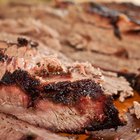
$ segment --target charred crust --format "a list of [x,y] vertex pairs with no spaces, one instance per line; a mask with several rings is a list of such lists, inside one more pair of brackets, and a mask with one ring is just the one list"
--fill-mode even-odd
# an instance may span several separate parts
[[25,91],[25,93],[29,95],[29,97],[31,97],[32,102],[36,99],[40,97],[46,99],[47,99],[56,103],[61,103],[65,105],[72,105],[77,102],[80,97],[83,96],[89,96],[93,98],[93,99],[97,99],[101,96],[103,92],[99,84],[97,84],[92,80],[88,79],[82,80],[73,81],[75,82],[67,81],[61,82],[48,84],[46,85],[41,85],[39,80],[32,76],[26,71],[19,69],[17,71],[16,69],[13,73],[7,72],[5,74],[2,78],[1,81],[2,84],[6,85],[10,85],[15,84]]
[[6,71],[1,80],[1,84],[2,83],[5,85],[11,85],[15,83],[15,80],[12,74],[13,73],[11,73],[7,71]]
[[35,140],[36,138],[36,136],[30,135],[24,135],[24,136],[19,139],[22,140]]
[[109,19],[111,25],[112,25],[114,33],[114,34],[120,41],[122,38],[121,34],[118,24],[119,20],[119,16],[120,12],[113,10],[110,9],[105,6],[95,3],[91,2],[89,5],[89,9],[88,11],[92,13],[96,13],[100,15],[101,16],[105,17]]
[[90,97],[90,100],[96,101],[103,102],[103,120],[97,119],[99,118],[94,118],[94,120],[91,120],[85,124],[84,123],[85,127],[83,127],[78,130],[65,130],[65,132],[74,133],[83,133],[87,130],[98,130],[112,128],[117,128],[117,126],[122,125],[124,125],[123,124],[119,118],[117,109],[113,106],[112,99],[104,95],[101,86],[93,81],[94,80],[88,79],[78,80],[73,82],[69,81],[60,82],[56,83],[52,83],[45,85],[41,85],[40,81],[36,79],[36,78],[32,76],[26,71],[19,69],[12,72],[14,73],[6,72],[6,73],[2,79],[1,82],[6,85],[15,84],[25,91],[25,92],[30,98],[31,99],[28,105],[28,107],[35,107],[36,100],[37,101],[41,99],[45,100],[46,99],[54,103],[59,103],[63,105],[68,105],[69,107],[74,106],[76,109],[78,104],[81,97]]
[[94,13],[98,13],[99,15],[110,18],[111,17],[116,17],[117,14],[118,16],[118,12],[111,10],[108,8],[102,5],[92,2],[90,2],[89,5],[88,12]]
[[18,69],[20,70],[16,70],[13,74],[14,79],[15,77],[15,83],[16,81],[17,85],[19,85],[26,91],[31,94],[33,95],[31,96],[36,96],[33,94],[37,94],[39,91],[35,88],[38,87],[40,84],[40,82],[29,74],[27,71],[22,70]]
[[108,127],[112,128],[110,127],[115,128],[117,129],[117,126],[121,125],[125,125],[124,124],[120,119],[118,115],[119,115],[119,112],[118,111],[113,104],[112,99],[108,98],[109,99],[105,102],[104,111],[105,115],[107,116],[105,120],[106,124],[105,126],[104,124],[104,128]]
[[45,86],[44,85],[42,97],[45,98],[49,99],[57,103],[61,103],[71,105],[75,104],[80,98],[82,96],[86,97],[87,96],[94,98],[92,99],[97,99],[101,96],[103,92],[100,86],[101,85],[96,84],[93,80],[87,79],[84,80],[80,80],[72,82],[68,81],[56,83],[49,84]]
[[[104,119],[102,120],[95,118],[93,120],[87,121],[84,125],[84,126],[79,129],[67,129],[63,130],[63,132],[73,134],[80,134],[84,133],[88,131],[98,131],[100,130],[113,128],[117,129],[118,126],[121,126],[125,124],[123,121],[122,122],[118,115],[119,114],[117,110],[114,106],[111,98],[109,97],[108,97],[104,99],[104,103],[102,107],[103,107],[104,114],[102,115],[104,115]],[[58,130],[53,127],[51,128],[49,128],[49,130],[57,132],[62,132]]]
[[22,37],[18,37],[17,40],[19,48],[20,47],[29,45],[28,44],[28,40],[27,39]]
[[111,17],[110,21],[110,25],[111,24],[113,28],[114,34],[119,40],[122,40],[122,36],[118,25],[119,20],[119,16],[113,16],[115,17]]
[[100,130],[113,128],[117,129],[118,126],[120,126],[124,125],[124,122],[121,121],[118,115],[119,113],[118,111],[114,106],[111,98],[108,98],[108,100],[107,98],[103,107],[105,119],[101,122],[102,121],[94,121],[93,125],[91,121],[91,124],[84,130],[92,131],[90,130],[95,131]]
[[17,39],[18,45],[17,43],[18,47],[20,47],[30,45],[31,48],[37,48],[39,44],[37,44],[39,43],[31,40],[27,40],[27,39],[22,37],[18,37]]
[[73,81],[75,82],[67,81],[61,82],[48,84],[44,85],[41,85],[39,80],[32,76],[26,71],[19,69],[17,71],[16,69],[13,73],[7,72],[5,74],[2,78],[1,81],[2,84],[6,85],[10,85],[15,84],[25,91],[26,94],[30,97],[31,97],[31,102],[35,102],[33,101],[39,98],[46,99],[47,99],[56,103],[61,103],[65,105],[71,105],[75,104],[78,101],[81,96],[85,96],[83,97],[89,96],[96,100],[97,99],[101,96],[103,92],[99,84],[95,83],[94,81],[89,79],[81,80]]
[[135,79],[135,86],[134,84],[135,91],[136,89],[139,93],[140,91],[140,75],[137,75]]
[[31,99],[31,102],[29,104],[31,105],[36,98],[39,97],[39,92],[40,92],[38,88],[40,84],[39,80],[38,80],[33,77],[26,71],[19,69],[17,71],[16,69],[13,73],[7,72],[5,73],[0,82],[0,84],[8,85],[12,85],[15,84],[21,88],[21,89],[25,91],[26,95],[27,93],[28,95]]

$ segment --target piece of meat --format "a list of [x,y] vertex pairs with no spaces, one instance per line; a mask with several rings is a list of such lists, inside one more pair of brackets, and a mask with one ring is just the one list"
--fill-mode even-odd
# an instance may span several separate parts
[[0,140],[56,140],[54,139],[61,140],[73,140],[75,139],[71,137],[71,138],[60,136],[56,134],[50,132],[44,129],[36,127],[25,122],[21,121],[16,118],[12,116],[1,113],[0,114]]
[[103,5],[111,9],[113,9],[121,12],[125,14],[130,17],[132,18],[130,19],[135,19],[140,20],[139,7],[140,6],[132,3],[127,2],[129,3],[126,2],[125,4],[125,2],[123,3],[124,2],[120,3],[112,2],[108,3],[102,2]]
[[27,42],[24,40],[20,40],[17,45],[10,45],[10,50],[15,46],[18,52],[22,49],[26,51],[26,53],[21,52],[17,54],[7,53],[8,47],[5,49],[1,49],[0,59],[1,69],[2,71],[0,77],[1,77],[0,86],[0,111],[9,114],[13,115],[20,119],[35,125],[57,132],[82,133],[88,130],[98,130],[108,128],[116,127],[123,124],[118,115],[118,111],[114,106],[110,97],[105,95],[102,87],[101,86],[102,80],[102,76],[99,70],[92,67],[92,73],[89,72],[87,67],[81,64],[64,65],[56,58],[47,56],[42,53],[38,50],[27,45]]
[[[39,21],[32,19],[34,18],[30,18],[26,19],[19,19],[16,21],[15,21],[12,19],[1,20],[0,23],[1,28],[2,26],[1,30],[5,32],[8,32],[14,34],[19,34],[29,36],[31,36],[37,39],[39,37],[41,41],[47,45],[48,45],[52,48],[56,47],[55,48],[55,49],[60,50],[61,48],[61,46],[59,40],[58,41],[59,36],[58,32],[57,32],[48,26],[44,24],[43,24],[38,20]],[[12,27],[14,26],[16,29],[15,31]],[[22,27],[22,28],[19,27],[23,26]]]
[[[126,98],[131,97],[134,95],[132,87],[131,87],[129,82],[123,77],[119,75],[116,74],[118,73],[111,72],[100,70],[100,74],[99,72],[96,74],[101,75],[102,75],[100,81],[102,84],[103,89],[105,90],[105,94],[110,95],[115,97],[117,96],[122,103]],[[83,69],[87,75],[91,77],[95,75],[95,71],[96,69],[89,63],[75,63],[75,65],[80,67],[80,71],[81,73]],[[137,82],[137,87],[139,85]],[[135,84],[136,84],[136,83],[132,83]]]
[[[121,11],[115,8],[108,8],[110,4],[103,6],[101,5],[88,3],[86,7],[86,4],[80,5],[83,10],[79,13],[74,5],[70,5],[70,9],[66,8],[64,9],[46,6],[41,5],[41,6],[30,7],[30,16],[35,17],[41,20],[36,22],[32,19],[30,19],[33,26],[37,26],[37,27],[41,32],[37,37],[38,40],[42,41],[42,37],[44,36],[43,29],[46,24],[48,26],[44,28],[51,28],[55,33],[53,34],[59,34],[54,36],[50,32],[52,38],[51,42],[57,38],[61,44],[60,50],[66,55],[70,58],[74,60],[89,61],[95,65],[101,68],[106,69],[110,71],[117,71],[115,72],[126,71],[137,74],[140,62],[139,57],[139,34],[137,34],[140,27],[136,18],[133,22],[132,17]],[[26,12],[29,7],[24,6],[22,10],[18,5],[15,10],[11,9],[16,16],[21,19],[17,21],[11,19],[10,20],[1,21],[1,26],[2,30],[8,33],[12,33],[13,28],[12,28],[10,23],[16,24],[17,30],[21,28],[21,23],[26,29],[28,24],[25,19]],[[113,28],[111,22],[116,16],[120,18],[120,22],[115,21],[120,30],[121,35],[123,40],[118,40],[113,34]],[[133,6],[132,11],[134,15],[137,15],[139,9],[138,6]],[[21,12],[23,19],[18,15],[16,11],[19,8],[20,8]],[[21,30],[20,35],[28,35],[23,32]],[[29,36],[33,36],[37,35],[29,32]],[[7,19],[11,17],[5,12]],[[127,5],[125,9],[131,9]],[[64,14],[60,17],[58,13]],[[52,46],[48,44],[48,48]],[[12,8],[9,4],[9,9]],[[8,25],[5,28],[4,24]],[[54,48],[58,51],[57,47]],[[17,32],[14,30],[15,34]],[[129,34],[125,32],[130,32]],[[138,9],[135,11],[134,9]],[[71,47],[70,49],[67,47]],[[70,54],[73,53],[73,55]]]
[[104,76],[104,79],[105,83],[104,81],[103,86],[106,92],[106,94],[111,94],[113,96],[119,96],[119,101],[124,102],[125,99],[129,97],[132,97],[134,95],[133,90],[130,85],[129,82],[127,82],[125,78],[121,76],[118,77],[116,73],[109,72],[103,71],[102,72]]
[[[41,21],[60,32],[61,36],[62,48],[64,48],[60,51],[70,58],[75,61],[88,61],[94,65],[92,66],[100,67],[101,69],[117,73],[121,76],[124,76],[131,84],[133,88],[139,91],[139,72],[138,70],[140,66],[139,51],[139,27],[140,29],[138,14],[139,7],[133,5],[131,12],[133,12],[133,16],[130,14],[128,14],[121,10],[119,10],[112,4],[108,4],[104,6],[96,4],[90,5],[89,3],[86,8],[85,4],[82,5],[86,11],[83,10],[78,14],[77,9],[74,5],[70,5],[70,10],[67,8],[64,9],[69,13],[60,19],[57,17],[52,19],[49,14],[45,19],[49,19]],[[118,28],[122,37],[122,41],[118,39],[113,35],[112,24],[109,23],[113,20],[111,19],[118,17],[120,22],[116,21]],[[55,9],[52,8],[52,14],[56,16]],[[129,5],[126,4],[125,9],[130,9]],[[55,21],[60,26],[55,26],[53,23]],[[124,4],[118,4],[117,7],[121,6]],[[67,20],[67,24],[63,23]],[[63,9],[59,8],[60,12]],[[112,8],[107,8],[112,6]]]
[[134,101],[133,104],[133,108],[132,108],[129,110],[131,114],[137,115],[135,116],[137,117],[135,118],[140,119],[140,103],[136,101]]

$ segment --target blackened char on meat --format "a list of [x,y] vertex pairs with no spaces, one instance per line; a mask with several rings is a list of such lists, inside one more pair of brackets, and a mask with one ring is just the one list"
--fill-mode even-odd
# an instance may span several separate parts
[[[131,79],[131,83],[135,82],[138,83],[137,76],[140,63],[139,46],[139,33],[140,29],[139,14],[139,6],[128,4],[118,4],[114,3],[112,4],[108,3],[104,4],[97,4],[92,2],[86,5],[85,3],[80,5],[83,10],[77,14],[77,10],[75,6],[69,5],[74,10],[69,10],[66,6],[65,9],[69,14],[63,14],[61,19],[57,18],[59,17],[55,11],[57,9],[53,8],[51,9],[51,13],[57,17],[55,19],[48,14],[46,22],[41,21],[61,33],[62,39],[62,47],[61,51],[70,58],[74,60],[83,61],[90,61],[93,65],[105,70],[119,73],[121,72],[125,73],[127,78],[132,72],[136,75]],[[118,40],[112,33],[112,25],[115,30],[113,30],[116,34],[116,35],[121,36],[122,40]],[[52,22],[56,20],[59,26],[54,26],[56,25]],[[64,24],[63,20],[67,20],[67,24]],[[133,86],[135,90],[139,86],[134,86]],[[58,9],[62,12],[61,8]],[[133,84],[136,85],[138,84]]]
[[[56,58],[50,58],[49,56],[45,56],[40,52],[37,49],[31,48],[30,49],[26,49],[26,53],[30,52],[31,55],[28,56],[24,54],[20,55],[17,59],[14,54],[10,54],[13,56],[8,56],[8,58],[12,58],[8,63],[7,60],[0,62],[2,68],[4,67],[3,73],[1,73],[0,92],[0,111],[6,113],[11,114],[15,116],[20,119],[35,125],[46,128],[52,131],[58,132],[81,133],[85,132],[87,130],[97,130],[109,128],[115,128],[119,125],[123,124],[118,115],[118,111],[114,106],[112,100],[110,96],[106,96],[102,87],[101,86],[102,76],[98,70],[93,68],[94,72],[92,74],[85,69],[87,69],[84,65],[80,64],[74,65],[64,65]],[[44,77],[43,75],[39,75],[42,69],[47,71],[48,74]],[[18,51],[22,47],[16,48]],[[41,63],[38,66],[38,60]],[[37,52],[38,56],[34,56]],[[5,50],[4,55],[7,55]],[[16,46],[14,44],[11,48]]]

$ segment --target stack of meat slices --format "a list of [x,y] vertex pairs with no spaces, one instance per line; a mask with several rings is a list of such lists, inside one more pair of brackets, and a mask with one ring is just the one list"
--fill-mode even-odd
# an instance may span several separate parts
[[62,60],[59,60],[55,57],[51,55],[44,55],[48,52],[45,53],[40,50],[39,46],[32,46],[30,42],[24,38],[18,38],[18,43],[14,43],[0,42],[0,112],[11,115],[23,121],[33,125],[41,127],[54,132],[82,133],[89,130],[98,130],[110,128],[116,128],[124,123],[120,120],[117,109],[114,106],[111,97],[106,95],[104,90],[102,86],[103,77],[100,71],[90,66],[92,69],[92,74],[89,70],[84,64],[76,63],[78,64],[64,64]]
[[47,139],[52,140],[56,140],[54,139],[61,140],[73,140],[76,138],[69,137],[65,137],[57,135],[46,130],[38,127],[36,127],[25,122],[19,120],[12,116],[1,113],[0,114],[0,137],[1,135],[0,139],[3,140],[49,140]]

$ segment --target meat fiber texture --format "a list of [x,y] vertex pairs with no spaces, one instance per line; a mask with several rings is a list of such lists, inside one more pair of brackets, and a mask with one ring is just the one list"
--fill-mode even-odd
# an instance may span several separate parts
[[123,124],[119,118],[117,109],[114,106],[110,97],[104,94],[105,92],[102,87],[102,76],[101,72],[93,67],[89,64],[84,64],[80,63],[70,64],[71,63],[66,64],[62,62],[57,58],[51,55],[46,55],[48,49],[41,51],[40,46],[34,46],[31,42],[24,38],[18,38],[17,43],[11,43],[1,42],[1,51],[0,55],[1,75],[0,74],[1,80],[0,85],[1,89],[0,96],[1,100],[0,110],[5,113],[13,115],[20,119],[35,125],[57,132],[82,133],[86,130],[98,130],[108,128],[116,127]]
[[[113,4],[100,5],[93,3],[81,4],[77,5],[82,9],[79,13],[77,7],[73,4],[68,3],[66,2],[64,8],[62,2],[54,6],[43,5],[37,6],[38,5],[32,6],[30,4],[30,13],[29,17],[25,16],[29,14],[27,12],[29,7],[24,5],[18,5],[14,4],[12,6],[16,9],[11,9],[11,5],[8,5],[14,14],[9,16],[8,12],[2,12],[5,18],[0,21],[1,29],[1,34],[0,36],[1,40],[8,40],[7,33],[11,41],[14,35],[24,35],[36,40],[41,44],[56,50],[54,53],[58,56],[66,60],[63,63],[67,61],[78,61],[83,62],[88,61],[94,66],[112,72],[118,73],[122,76],[128,79],[134,89],[139,90],[139,71],[138,71],[140,63],[139,58],[139,40],[138,33],[140,28],[138,18],[139,20],[139,7],[132,5],[133,9],[131,9],[134,14],[130,12],[126,15],[124,11],[119,9],[128,9],[130,10],[130,6],[126,4],[119,4],[121,5]],[[132,90],[129,83],[122,78],[118,78],[118,74],[117,73],[115,77],[110,80],[117,79],[121,81],[115,90],[115,93],[112,93],[113,89],[108,91],[113,94],[112,95],[121,93],[123,94],[119,99],[124,102],[125,96],[128,97],[133,95]],[[22,17],[17,14],[16,10],[20,8],[21,13]],[[59,51],[64,54],[63,56],[57,53]],[[15,21],[13,16],[17,16],[17,20]],[[14,26],[16,30],[12,28]],[[23,8],[21,10],[20,6]]]
[[130,113],[136,116],[137,119],[140,119],[140,103],[136,101],[133,102],[133,106],[130,110]]
[[[106,128],[116,127],[122,124],[118,116],[118,112],[114,107],[110,98],[111,96],[120,94],[119,101],[123,101],[128,97],[133,96],[133,90],[125,78],[129,79],[133,87],[139,87],[139,55],[139,39],[137,35],[140,27],[139,22],[131,20],[127,15],[119,11],[113,11],[105,7],[103,7],[94,3],[90,4],[82,4],[77,7],[72,4],[65,3],[63,8],[63,3],[59,3],[53,7],[44,5],[37,6],[13,5],[8,4],[9,10],[3,12],[3,7],[1,11],[4,18],[0,20],[0,27],[1,31],[0,36],[0,46],[1,50],[0,55],[0,65],[1,93],[1,103],[0,110],[5,113],[11,114],[22,120],[41,127],[57,132],[82,133],[86,130],[98,130]],[[89,61],[91,63],[79,63],[85,61]],[[93,67],[93,66],[101,68],[102,71]],[[16,14],[18,9],[20,9],[20,14]],[[21,37],[17,38],[18,35],[26,37],[25,38]],[[81,62],[72,63],[76,60]],[[8,15],[11,10],[13,14]],[[30,9],[30,13],[26,12]],[[76,11],[81,9],[81,12]],[[18,20],[15,20],[15,15]],[[131,43],[133,46],[129,47]]]
[[7,115],[2,113],[0,113],[0,140],[74,140],[74,138],[63,137],[50,132],[44,129],[36,127],[25,122],[21,121],[16,118],[12,116]]

